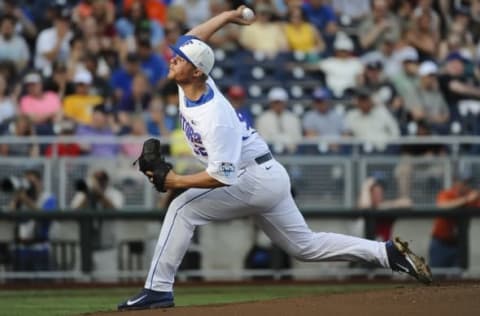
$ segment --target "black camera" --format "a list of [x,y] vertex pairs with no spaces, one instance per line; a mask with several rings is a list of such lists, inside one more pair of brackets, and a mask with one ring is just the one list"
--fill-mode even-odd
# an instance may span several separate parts
[[76,191],[87,193],[88,193],[89,189],[87,182],[83,179],[77,179],[74,183],[74,187]]
[[16,192],[21,191],[29,191],[33,186],[32,184],[27,178],[23,177],[9,176],[11,177],[5,178],[3,179],[1,183],[1,191],[8,193]]

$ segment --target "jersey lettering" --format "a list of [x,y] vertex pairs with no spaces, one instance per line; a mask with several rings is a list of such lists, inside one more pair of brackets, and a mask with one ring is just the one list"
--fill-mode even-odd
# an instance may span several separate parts
[[184,118],[182,114],[180,114],[180,120],[181,126],[189,142],[192,144],[193,150],[195,154],[201,156],[205,157],[209,156],[203,144],[201,137],[201,135],[193,129],[192,125],[188,122],[188,120]]

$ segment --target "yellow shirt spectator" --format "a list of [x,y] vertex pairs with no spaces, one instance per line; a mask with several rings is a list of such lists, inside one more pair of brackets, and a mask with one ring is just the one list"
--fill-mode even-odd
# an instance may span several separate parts
[[103,98],[99,96],[93,95],[70,95],[65,98],[63,105],[64,115],[69,118],[80,124],[90,125],[92,120],[92,111],[95,106],[100,104],[103,102]]
[[304,52],[306,53],[314,51],[316,48],[317,44],[315,31],[311,24],[307,23],[303,23],[297,26],[290,24],[285,25],[285,32],[289,46],[290,46],[291,50],[296,51]]

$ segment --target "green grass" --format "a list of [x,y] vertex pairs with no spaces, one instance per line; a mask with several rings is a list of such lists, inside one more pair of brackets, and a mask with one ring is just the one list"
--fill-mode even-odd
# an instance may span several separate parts
[[[138,292],[139,288],[103,288],[99,289],[40,290],[0,291],[0,316],[43,316],[76,315],[89,312],[115,310],[117,304],[121,301]],[[396,284],[382,285],[360,285],[293,285],[271,286],[214,286],[178,287],[175,292],[175,302],[177,306],[199,305],[264,300],[277,298],[305,296],[324,293],[336,293],[392,287]]]

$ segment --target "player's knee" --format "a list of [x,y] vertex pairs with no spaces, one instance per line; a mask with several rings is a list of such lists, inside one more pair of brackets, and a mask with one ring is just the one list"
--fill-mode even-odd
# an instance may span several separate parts
[[295,258],[300,261],[304,261],[305,262],[314,260],[315,254],[309,244],[304,244],[298,246],[291,255]]

